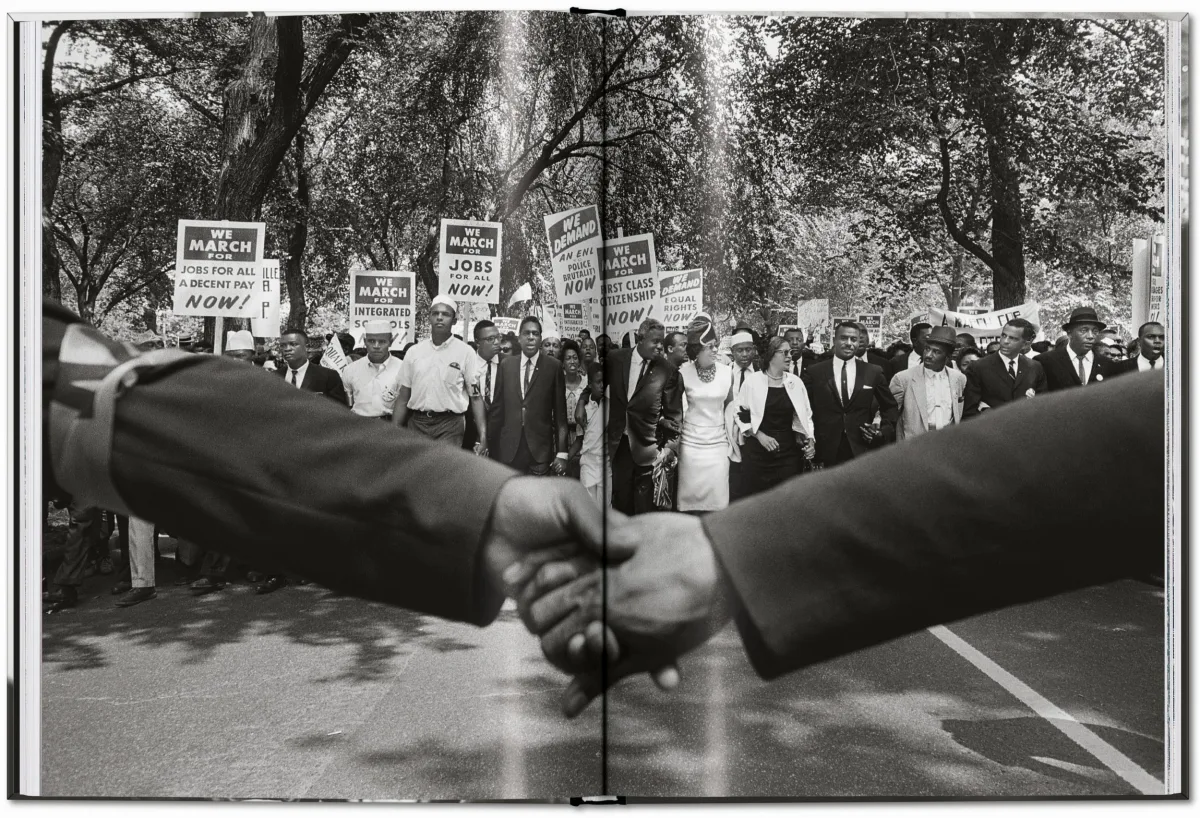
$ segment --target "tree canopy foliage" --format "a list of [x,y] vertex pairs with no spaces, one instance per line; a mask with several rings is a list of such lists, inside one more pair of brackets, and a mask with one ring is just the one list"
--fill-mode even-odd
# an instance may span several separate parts
[[830,297],[833,310],[886,311],[898,328],[909,308],[974,301],[1003,306],[1073,293],[1119,318],[1129,312],[1130,240],[1150,233],[1163,212],[1163,27],[1145,20],[642,17],[602,20],[551,12],[414,12],[392,14],[59,22],[44,28],[44,289],[113,331],[141,333],[154,309],[169,307],[177,219],[263,220],[268,224],[267,254],[282,260],[291,325],[344,309],[349,269],[413,269],[427,294],[437,292],[437,228],[440,218],[478,218],[504,222],[501,301],[529,280],[545,293],[550,268],[542,216],[580,205],[601,204],[606,235],[654,233],[661,268],[704,268],[706,306],[721,316],[748,317],[768,330],[791,320],[797,299]]

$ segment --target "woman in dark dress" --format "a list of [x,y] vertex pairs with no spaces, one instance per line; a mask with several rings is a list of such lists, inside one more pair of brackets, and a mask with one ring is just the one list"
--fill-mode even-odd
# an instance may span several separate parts
[[766,369],[747,375],[738,396],[738,429],[741,436],[742,476],[748,495],[764,491],[801,473],[806,460],[811,460],[814,452],[811,409],[805,387],[799,378],[788,371],[791,360],[790,343],[781,337],[775,337],[769,341],[764,359]]

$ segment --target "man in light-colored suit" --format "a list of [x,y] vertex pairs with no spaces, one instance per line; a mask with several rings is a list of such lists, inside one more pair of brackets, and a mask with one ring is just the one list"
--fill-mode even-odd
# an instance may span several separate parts
[[962,373],[948,367],[947,363],[955,347],[956,339],[953,328],[939,325],[925,338],[921,363],[895,374],[890,383],[890,391],[899,404],[900,414],[897,430],[897,440],[903,439],[961,422],[966,378]]

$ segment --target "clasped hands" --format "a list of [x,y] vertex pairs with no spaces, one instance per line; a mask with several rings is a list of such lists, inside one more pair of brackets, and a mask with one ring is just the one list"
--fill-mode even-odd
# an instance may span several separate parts
[[539,640],[546,659],[572,677],[562,700],[564,713],[572,718],[608,686],[629,675],[646,671],[660,688],[670,689],[679,682],[675,659],[706,641],[732,618],[731,596],[711,545],[698,517],[667,512],[628,517],[610,509],[601,510],[579,483],[517,476],[506,483],[497,497],[483,555],[488,574],[517,604],[522,622]]

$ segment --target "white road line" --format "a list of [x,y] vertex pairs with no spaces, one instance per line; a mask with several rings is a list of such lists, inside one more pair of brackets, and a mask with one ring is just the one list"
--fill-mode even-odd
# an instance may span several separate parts
[[1078,721],[1074,717],[1051,702],[944,626],[932,626],[927,630],[1040,716],[1045,719],[1141,793],[1149,795],[1165,795],[1165,785],[1129,758]]

